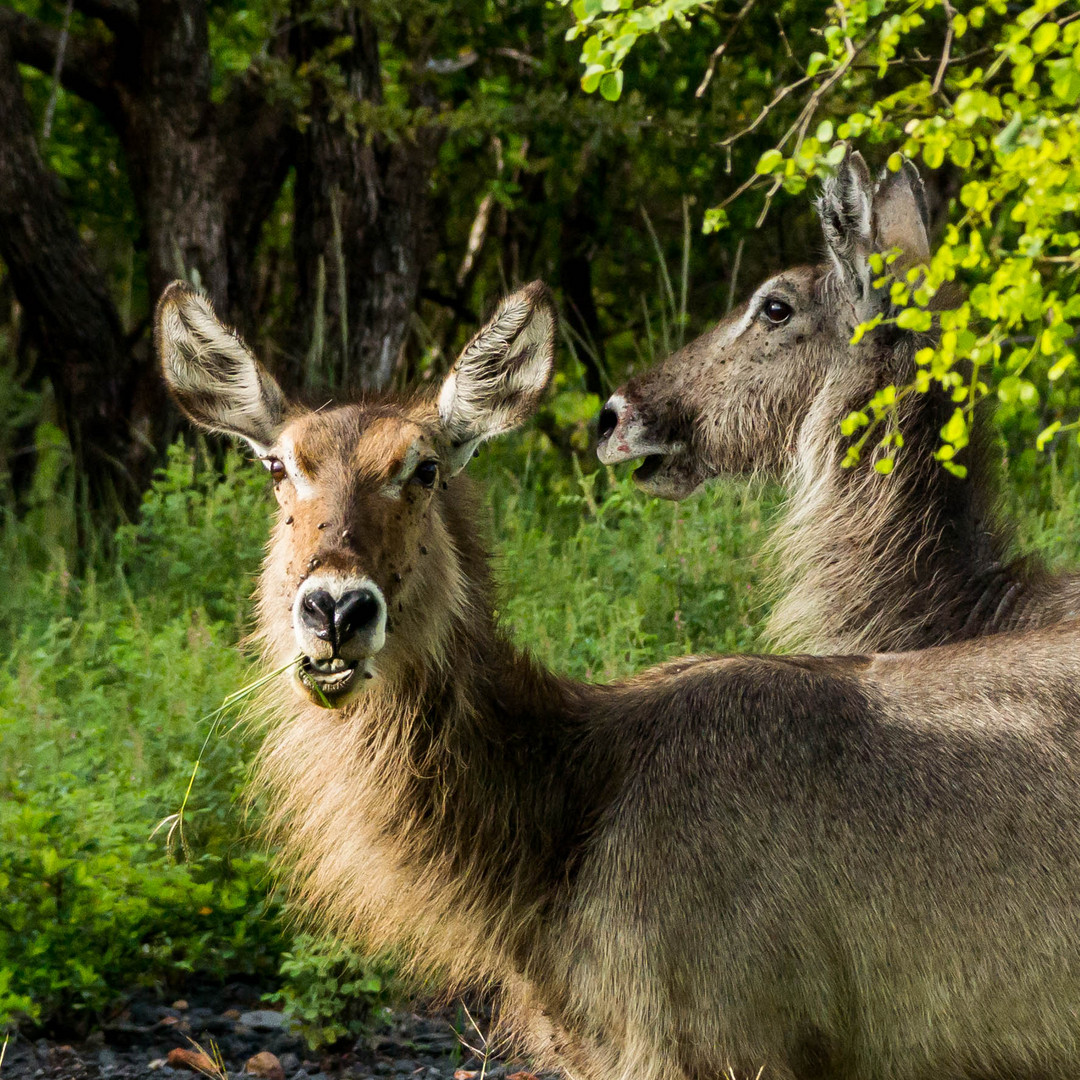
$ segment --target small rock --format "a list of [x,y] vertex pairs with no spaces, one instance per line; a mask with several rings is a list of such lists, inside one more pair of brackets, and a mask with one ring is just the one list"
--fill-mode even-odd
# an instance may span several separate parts
[[189,1004],[187,1000],[183,999],[180,999],[172,1003],[171,1009],[172,1008],[178,1011],[184,1011],[189,1008]]
[[300,1060],[297,1054],[290,1052],[279,1054],[279,1059],[282,1067],[287,1075],[291,1075],[299,1069],[300,1065]]
[[166,1058],[157,1058],[149,1061],[147,1068],[151,1071],[156,1071],[168,1065],[168,1062]]
[[240,1009],[231,1008],[224,1011],[223,1016],[226,1019],[232,1021],[236,1021],[240,1019],[241,1015]]
[[262,1031],[275,1030],[284,1027],[286,1022],[283,1013],[271,1010],[253,1010],[239,1014],[238,1020],[240,1024],[250,1029]]
[[262,1051],[249,1058],[243,1067],[243,1071],[251,1075],[268,1080],[286,1080],[285,1070],[276,1055],[267,1051]]
[[453,1076],[453,1080],[474,1080],[479,1075],[478,1071],[463,1069],[455,1069]]
[[183,1048],[177,1048],[169,1052],[166,1063],[172,1068],[186,1068],[194,1071],[213,1076],[219,1075],[220,1071],[217,1065],[209,1056],[202,1052]]
[[103,1048],[98,1051],[98,1067],[103,1072],[110,1072],[116,1070],[120,1063],[119,1056],[113,1051],[107,1048]]

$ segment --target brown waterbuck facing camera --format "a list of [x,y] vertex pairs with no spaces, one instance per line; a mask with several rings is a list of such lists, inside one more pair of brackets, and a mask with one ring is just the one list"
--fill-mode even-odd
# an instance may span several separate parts
[[299,908],[334,932],[379,948],[395,944],[454,985],[478,981],[499,988],[514,1029],[540,1061],[582,1080],[711,1080],[717,1076],[905,1080],[1080,1076],[1080,659],[1077,627],[1066,625],[904,656],[825,658],[687,658],[606,687],[565,680],[536,665],[499,631],[475,499],[462,472],[477,444],[526,420],[552,374],[555,315],[541,285],[511,296],[465,350],[436,394],[375,399],[314,411],[287,405],[273,380],[195,292],[176,284],[162,296],[155,329],[166,377],[179,404],[199,425],[245,438],[269,469],[279,507],[259,587],[258,623],[267,662],[276,667],[301,654],[293,695],[272,703],[256,781]]
[[840,421],[887,385],[906,386],[915,381],[915,352],[930,340],[885,324],[851,345],[854,328],[878,314],[889,315],[889,289],[875,288],[868,256],[900,249],[899,270],[929,259],[926,200],[918,173],[910,162],[875,185],[859,153],[849,153],[818,201],[827,252],[825,263],[781,272],[759,287],[749,301],[709,332],[616,391],[601,413],[599,455],[606,463],[645,458],[634,477],[645,491],[667,498],[683,499],[707,479],[723,474],[757,473],[785,480],[790,494],[772,545],[781,593],[767,623],[771,640],[782,647],[836,652],[916,648],[1080,616],[1080,577],[1049,576],[1034,560],[1009,561],[1010,536],[994,515],[995,488],[981,431],[963,454],[969,477],[950,476],[936,459],[941,430],[956,406],[940,387],[903,397],[897,414],[904,442],[889,477],[874,471],[875,455],[869,447],[853,469],[841,465],[851,440],[841,433]]

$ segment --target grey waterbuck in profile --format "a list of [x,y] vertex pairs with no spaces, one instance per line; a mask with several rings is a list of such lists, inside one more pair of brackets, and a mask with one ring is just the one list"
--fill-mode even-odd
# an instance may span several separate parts
[[276,384],[197,293],[174,284],[159,302],[155,331],[166,377],[179,405],[198,425],[245,438],[268,468],[279,507],[258,589],[258,629],[267,663],[278,667],[299,656],[293,689],[270,702],[256,782],[300,908],[338,934],[376,946],[397,945],[452,984],[477,981],[499,987],[515,1029],[539,1060],[583,1080],[704,1080],[738,1078],[906,1080],[1080,1075],[1080,629],[1067,625],[907,655],[828,658],[688,657],[613,685],[588,685],[553,675],[512,645],[496,624],[489,560],[478,532],[478,504],[462,471],[479,443],[523,423],[552,375],[555,315],[541,285],[511,295],[464,351],[438,391],[413,397],[381,397],[314,411],[287,404]]
[[842,435],[840,421],[887,385],[904,386],[914,382],[916,350],[929,340],[884,324],[852,346],[853,328],[879,313],[888,314],[889,289],[873,289],[868,255],[901,248],[900,268],[929,258],[926,206],[921,180],[910,162],[875,186],[859,153],[850,153],[817,202],[828,254],[824,264],[783,271],[760,286],[748,302],[712,330],[619,389],[601,412],[599,456],[608,463],[645,457],[634,478],[645,491],[668,498],[683,499],[707,479],[722,474],[756,473],[785,478],[790,496],[772,544],[781,587],[767,627],[772,641],[780,646],[837,652],[925,647],[1003,630],[1040,625],[1080,614],[1080,577],[1049,576],[1034,559],[1009,561],[1010,533],[996,520],[994,480],[979,433],[965,452],[966,480],[948,474],[934,457],[942,428],[956,406],[942,389],[905,396],[897,409],[904,443],[887,478],[874,470],[875,454],[868,449],[854,468],[840,467],[851,440]]

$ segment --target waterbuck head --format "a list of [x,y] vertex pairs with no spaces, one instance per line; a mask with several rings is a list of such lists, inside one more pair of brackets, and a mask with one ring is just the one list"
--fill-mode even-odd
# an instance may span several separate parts
[[381,397],[315,410],[288,403],[279,387],[237,335],[220,323],[206,299],[183,283],[174,283],[163,293],[156,314],[156,342],[168,386],[182,411],[201,428],[244,438],[269,471],[279,508],[259,586],[259,626],[268,660],[280,666],[299,656],[296,679],[300,691],[317,703],[338,708],[355,698],[370,680],[403,678],[410,663],[443,663],[454,623],[470,619],[468,545],[461,545],[459,523],[471,513],[471,499],[458,477],[480,443],[520,425],[532,412],[553,370],[555,313],[544,286],[534,282],[505,300],[489,323],[468,343],[438,392],[406,398]]
[[[902,379],[914,350],[897,350],[895,328],[883,327],[851,345],[855,327],[889,308],[889,289],[875,288],[869,255],[901,252],[892,264],[893,273],[925,260],[929,256],[927,209],[922,182],[911,162],[874,184],[860,154],[849,152],[817,201],[828,257],[821,265],[794,268],[774,276],[757,289],[750,300],[707,333],[645,373],[630,380],[611,397],[600,414],[598,455],[605,464],[645,458],[633,477],[651,495],[682,499],[712,476],[753,472],[780,473],[790,465],[796,441],[824,386],[831,381],[853,408],[865,403],[877,385]],[[828,419],[834,427],[842,417],[833,413]]]

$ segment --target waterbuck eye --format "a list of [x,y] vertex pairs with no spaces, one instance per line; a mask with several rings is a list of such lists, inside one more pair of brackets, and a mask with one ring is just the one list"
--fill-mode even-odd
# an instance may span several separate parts
[[762,312],[767,320],[774,325],[779,325],[789,320],[793,313],[793,308],[787,303],[775,297],[768,297],[763,304]]
[[420,462],[415,470],[411,479],[423,487],[430,488],[434,486],[438,473],[438,461],[431,459]]
[[286,467],[280,459],[269,457],[264,460],[271,478],[276,485],[287,477],[287,473]]

